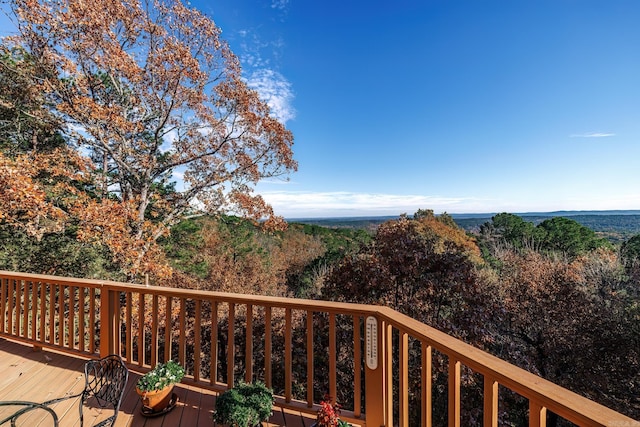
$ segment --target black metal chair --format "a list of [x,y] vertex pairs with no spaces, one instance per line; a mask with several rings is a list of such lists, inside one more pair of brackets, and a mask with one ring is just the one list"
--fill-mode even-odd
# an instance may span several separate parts
[[93,427],[106,427],[114,424],[118,414],[128,377],[128,370],[121,357],[115,354],[96,360],[91,360],[85,364],[85,389],[80,393],[75,395],[62,397],[44,402],[43,405],[50,405],[65,400],[73,398],[81,397],[79,402],[80,426],[83,427],[83,408],[88,399],[93,397],[101,408],[113,407],[114,411],[113,415],[97,424]]

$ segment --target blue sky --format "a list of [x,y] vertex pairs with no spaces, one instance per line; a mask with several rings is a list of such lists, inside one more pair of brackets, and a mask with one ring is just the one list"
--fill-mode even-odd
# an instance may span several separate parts
[[192,0],[191,5],[212,16],[243,64],[246,78],[268,99],[274,111],[294,133],[299,170],[288,179],[260,183],[258,190],[285,218],[308,217],[410,214],[421,208],[450,213],[573,210],[640,209],[640,1],[516,0],[422,0],[370,1],[340,0]]
[[640,1],[523,1],[384,1],[221,0],[192,3],[213,17],[234,51],[242,58],[249,79],[269,76],[278,107],[294,135],[299,170],[286,182],[264,184],[258,187],[279,213],[289,217],[409,214],[422,207],[441,212],[515,212],[561,210],[640,209]]

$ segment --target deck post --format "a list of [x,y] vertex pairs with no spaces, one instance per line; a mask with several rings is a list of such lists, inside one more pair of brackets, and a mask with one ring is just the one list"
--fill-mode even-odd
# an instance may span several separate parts
[[119,306],[119,293],[106,287],[102,287],[100,294],[100,357],[105,357],[111,354],[120,354],[118,346],[119,340],[118,334]]
[[386,358],[385,352],[391,350],[385,344],[384,333],[386,329],[386,322],[382,322],[371,315],[365,319],[365,411],[366,425],[372,427],[385,426],[385,409],[388,406],[386,401],[387,391],[385,362]]

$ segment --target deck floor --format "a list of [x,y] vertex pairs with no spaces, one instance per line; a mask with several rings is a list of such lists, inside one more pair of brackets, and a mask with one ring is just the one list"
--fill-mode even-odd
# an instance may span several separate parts
[[[84,386],[84,367],[85,359],[45,349],[37,351],[30,346],[0,338],[0,401],[17,400],[41,402],[63,396],[79,393]],[[178,396],[178,402],[175,408],[164,416],[147,418],[140,414],[140,400],[135,391],[135,384],[139,375],[131,370],[127,387],[116,423],[117,427],[135,427],[214,426],[212,415],[216,393],[182,384],[175,386],[174,391]],[[316,420],[308,415],[298,412],[274,408],[274,414],[265,426],[309,427]],[[71,399],[51,406],[59,417],[59,427],[79,427],[78,403],[77,399]],[[51,417],[47,418],[44,411],[33,411],[33,413],[21,420],[24,427],[39,426],[46,427],[52,425]],[[84,408],[84,426],[91,426],[110,414],[108,410],[102,415],[98,409]],[[13,412],[16,408],[0,406],[0,420]]]

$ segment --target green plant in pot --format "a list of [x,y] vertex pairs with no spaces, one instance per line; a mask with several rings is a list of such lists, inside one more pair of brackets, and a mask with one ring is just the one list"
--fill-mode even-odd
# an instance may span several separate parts
[[272,410],[274,402],[272,390],[266,387],[265,383],[259,382],[253,383],[241,383],[223,393],[216,399],[215,410],[213,416],[215,422],[219,424],[226,424],[233,427],[252,427],[260,424],[264,421],[267,421],[272,414]]
[[136,385],[136,391],[141,396],[143,407],[148,408],[149,411],[158,412],[164,410],[168,406],[172,396],[172,391],[175,384],[181,381],[185,374],[185,369],[180,365],[170,360],[165,363],[158,364],[152,370],[141,376]]

